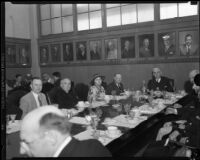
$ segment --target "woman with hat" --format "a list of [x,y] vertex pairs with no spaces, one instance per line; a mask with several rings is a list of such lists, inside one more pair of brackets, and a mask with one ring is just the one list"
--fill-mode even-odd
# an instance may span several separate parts
[[96,75],[93,75],[93,77],[91,81],[91,85],[88,95],[88,101],[90,102],[95,101],[99,101],[104,100],[105,96],[105,90],[103,86],[102,85],[102,79],[105,77],[98,74],[94,74]]

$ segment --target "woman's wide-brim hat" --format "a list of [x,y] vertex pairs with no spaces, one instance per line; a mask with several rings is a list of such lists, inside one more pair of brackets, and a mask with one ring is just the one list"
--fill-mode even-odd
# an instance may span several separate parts
[[198,86],[200,86],[200,74],[197,74],[194,78],[194,83]]
[[94,74],[91,81],[92,86],[94,84],[94,80],[99,77],[103,80],[105,79],[105,76],[103,76],[99,74]]

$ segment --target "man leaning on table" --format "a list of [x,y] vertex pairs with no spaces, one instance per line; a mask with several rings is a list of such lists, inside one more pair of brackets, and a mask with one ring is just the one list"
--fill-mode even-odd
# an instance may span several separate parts
[[153,79],[149,80],[148,85],[148,89],[151,90],[155,91],[159,90],[160,91],[164,91],[173,92],[173,88],[171,84],[170,83],[169,78],[162,76],[162,73],[160,69],[158,68],[153,68],[152,73],[152,78]]
[[33,111],[26,115],[22,121],[21,125],[20,136],[21,141],[20,146],[20,154],[26,154],[30,157],[111,157],[111,154],[98,140],[94,139],[80,141],[76,139],[71,136],[70,131],[71,126],[68,120],[60,110],[53,106],[46,106],[37,109]]
[[106,93],[106,94],[111,95],[115,94],[113,95],[119,95],[124,92],[124,88],[122,82],[122,75],[118,73],[114,75],[113,82],[110,83],[107,88]]
[[21,109],[23,113],[22,114],[22,118],[28,113],[34,109],[38,108],[44,105],[48,105],[47,104],[46,96],[42,93],[41,94],[42,86],[42,82],[40,78],[38,77],[33,77],[31,81],[30,88],[31,86],[31,91],[20,99],[20,109]]

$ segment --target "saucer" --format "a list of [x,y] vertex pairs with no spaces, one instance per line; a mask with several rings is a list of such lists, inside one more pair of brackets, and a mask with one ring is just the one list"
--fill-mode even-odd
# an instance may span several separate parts
[[121,136],[121,131],[119,130],[117,130],[115,134],[110,134],[107,129],[105,132],[107,136],[109,136],[111,138],[116,138],[120,136]]

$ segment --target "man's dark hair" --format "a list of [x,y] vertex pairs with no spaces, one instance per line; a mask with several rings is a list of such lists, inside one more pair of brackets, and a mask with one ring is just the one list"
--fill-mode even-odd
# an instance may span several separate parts
[[41,80],[42,81],[40,77],[32,77],[31,82],[32,84],[33,80]]
[[59,72],[53,72],[52,75],[56,77],[61,78],[61,73]]
[[56,130],[63,134],[71,133],[70,132],[71,128],[71,124],[69,122],[67,118],[54,113],[48,113],[41,117],[41,118],[39,122],[40,127],[46,130]]
[[16,74],[15,78],[16,77],[17,78],[21,76],[22,78],[22,75],[20,74]]
[[187,37],[192,37],[192,35],[191,34],[187,34],[186,36],[185,34],[185,41]]

